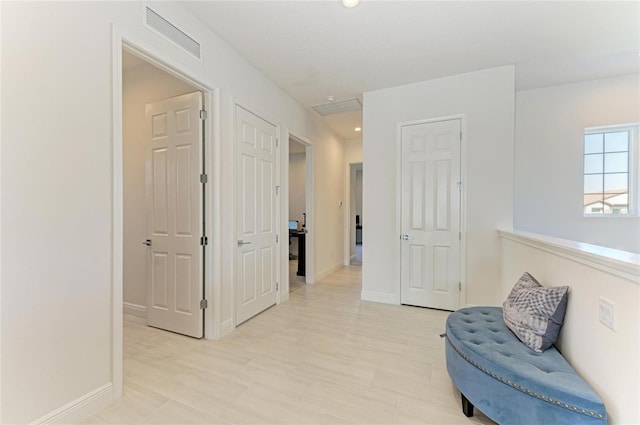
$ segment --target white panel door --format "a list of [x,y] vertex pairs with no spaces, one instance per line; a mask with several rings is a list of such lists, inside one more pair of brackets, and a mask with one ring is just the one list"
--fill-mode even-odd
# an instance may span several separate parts
[[276,243],[276,180],[277,162],[276,127],[238,105],[236,111],[236,149],[237,153],[236,174],[237,229],[236,274],[236,326],[275,304],[277,299],[276,278],[276,269],[278,254]]
[[403,126],[401,133],[401,185],[402,189],[401,212],[401,303],[405,304],[449,310],[456,310],[459,306],[460,258],[460,171],[461,121],[457,119],[437,122]]
[[203,311],[200,307],[200,302],[203,298],[203,271],[201,238],[202,234],[203,207],[202,188],[200,181],[203,132],[200,117],[203,102],[201,92],[196,92],[146,105],[147,165],[147,219],[149,252],[147,272],[147,325],[199,338],[203,337]]

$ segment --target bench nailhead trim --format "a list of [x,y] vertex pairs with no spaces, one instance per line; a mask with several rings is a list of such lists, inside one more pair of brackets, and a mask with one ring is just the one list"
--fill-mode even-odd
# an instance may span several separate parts
[[[495,378],[495,379],[508,385],[511,385],[515,388],[526,393],[527,395],[531,393],[530,389],[527,389],[522,386],[518,386],[514,381],[513,385],[510,380],[505,381],[504,377],[500,377],[495,373],[491,372],[489,369],[481,367],[474,361],[469,358],[464,354],[456,347],[452,344],[449,338],[447,336],[447,340],[456,353],[469,363],[481,371]],[[585,415],[595,416],[596,412],[591,411],[587,413],[586,409],[581,409],[580,412]],[[540,399],[553,403],[553,398],[547,398],[543,395],[539,395]],[[563,403],[556,399],[556,404],[561,407]],[[602,413],[598,413],[598,417],[603,420],[604,416]],[[578,407],[573,405],[572,410],[578,412]],[[569,409],[571,407],[567,404],[563,404],[565,408]],[[533,396],[538,398],[538,393],[534,391]]]

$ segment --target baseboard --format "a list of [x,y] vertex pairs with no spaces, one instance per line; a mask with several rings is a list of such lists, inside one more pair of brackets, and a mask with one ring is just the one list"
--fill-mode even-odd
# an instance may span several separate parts
[[146,306],[135,304],[133,303],[123,302],[123,313],[126,314],[142,318],[146,318]]
[[283,291],[281,287],[281,289],[279,294],[278,303],[282,303],[288,300],[289,298],[289,292],[287,291]]
[[394,293],[386,293],[375,291],[367,291],[363,290],[361,293],[361,300],[366,301],[382,303],[399,305],[400,303],[399,295]]
[[343,267],[345,267],[340,263],[339,263],[332,266],[328,269],[320,273],[316,273],[313,277],[313,282],[319,282]]
[[228,320],[222,322],[220,326],[220,338],[221,338],[234,332],[233,320],[232,319],[228,319]]
[[101,410],[113,403],[113,388],[112,383],[108,383],[63,406],[31,423],[34,424],[68,424],[77,423]]

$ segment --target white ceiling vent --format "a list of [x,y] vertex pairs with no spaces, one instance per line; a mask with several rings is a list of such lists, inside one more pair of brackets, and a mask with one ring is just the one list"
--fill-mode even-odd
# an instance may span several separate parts
[[146,7],[145,22],[146,26],[154,30],[166,38],[180,47],[199,60],[201,60],[201,44],[189,36],[149,7]]
[[313,106],[312,108],[321,115],[324,116],[346,112],[354,111],[358,111],[362,110],[362,104],[358,98],[354,98],[336,102],[332,102],[325,104]]

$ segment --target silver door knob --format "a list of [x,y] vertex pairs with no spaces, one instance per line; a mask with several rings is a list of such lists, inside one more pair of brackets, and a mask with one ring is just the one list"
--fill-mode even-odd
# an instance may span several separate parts
[[414,237],[412,236],[406,235],[408,234],[402,234],[404,235],[400,235],[400,239],[403,240],[407,240],[414,239]]
[[152,241],[150,239],[148,239],[146,240],[141,244],[148,246],[151,246],[152,245]]
[[238,246],[250,244],[252,243],[249,241],[238,240],[237,243]]

